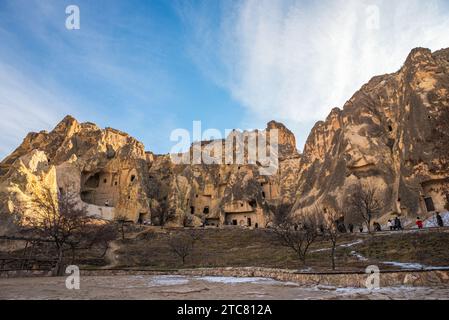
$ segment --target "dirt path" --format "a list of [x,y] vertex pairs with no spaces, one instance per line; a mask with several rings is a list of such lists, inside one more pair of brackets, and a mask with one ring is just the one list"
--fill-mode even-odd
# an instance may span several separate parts
[[81,277],[80,290],[68,290],[65,285],[65,278],[22,278],[0,279],[0,300],[5,299],[184,299],[242,300],[285,299],[378,299],[397,299],[401,300],[418,299],[449,299],[449,287],[386,287],[371,291],[367,289],[346,287],[340,288],[328,286],[303,286],[296,283],[278,281],[266,278],[203,277],[166,275],[154,276],[125,276],[97,276]]
[[[118,259],[119,255],[116,253],[121,247],[117,240],[109,242],[109,246],[106,252],[105,257],[105,258],[108,263],[108,265],[103,267],[103,269],[108,269],[116,267],[119,264]],[[142,230],[132,233],[128,233],[126,236],[127,239],[134,239],[138,237],[140,235],[148,232],[151,230],[150,227],[147,227]]]
[[109,241],[109,246],[106,252],[105,257],[106,261],[108,261],[108,265],[103,267],[104,269],[108,269],[116,267],[118,264],[118,254],[116,254],[116,250],[117,252],[119,248],[120,250],[120,245],[115,241],[111,241],[110,243]]

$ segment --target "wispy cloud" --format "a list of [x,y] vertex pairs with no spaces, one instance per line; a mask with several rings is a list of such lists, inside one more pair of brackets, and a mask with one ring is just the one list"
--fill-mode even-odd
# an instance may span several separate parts
[[0,146],[0,158],[4,156],[16,147],[20,141],[31,129],[48,130],[69,110],[73,110],[73,106],[69,106],[66,100],[67,96],[55,94],[55,87],[49,84],[44,88],[42,85],[30,80],[18,70],[4,63],[0,63],[0,115],[0,133],[2,136]]
[[437,49],[448,47],[449,13],[446,1],[434,0],[427,1],[411,0],[385,1],[379,0],[362,1],[358,0],[307,1],[279,0],[246,0],[234,2],[223,1],[219,9],[220,26],[216,26],[215,17],[203,8],[206,4],[202,1],[200,11],[184,5],[178,7],[184,20],[192,32],[193,41],[189,39],[193,58],[204,73],[229,91],[236,100],[246,107],[249,115],[244,122],[256,126],[272,118],[284,121],[298,133],[302,145],[308,131],[316,120],[323,119],[333,107],[341,107],[350,96],[373,76],[398,70],[411,49],[419,46]]
[[[149,31],[151,24],[145,15],[134,18],[124,13],[124,3],[106,7],[100,5],[96,6],[81,0],[77,2],[81,9],[81,30],[70,31],[65,28],[65,6],[72,3],[62,1],[17,0],[5,2],[5,11],[0,13],[0,98],[0,160],[15,148],[29,131],[50,130],[66,114],[72,114],[81,120],[92,121],[105,126],[114,126],[160,146],[160,137],[149,137],[144,130],[147,126],[168,131],[170,113],[155,107],[170,97],[171,76],[160,65],[165,58],[164,52],[171,42],[160,38],[163,36]],[[165,47],[152,45],[164,41]]]

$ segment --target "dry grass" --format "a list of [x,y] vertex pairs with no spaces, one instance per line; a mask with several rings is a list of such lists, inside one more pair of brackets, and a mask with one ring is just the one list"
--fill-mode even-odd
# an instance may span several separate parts
[[[118,268],[157,269],[163,270],[180,268],[213,267],[249,267],[253,266],[273,268],[300,269],[307,267],[312,267],[314,271],[329,271],[331,264],[330,251],[325,249],[330,247],[330,243],[321,239],[311,247],[306,266],[302,266],[292,250],[281,246],[275,241],[273,233],[268,230],[251,230],[235,228],[217,229],[198,229],[201,238],[196,242],[192,254],[186,258],[186,265],[182,266],[181,259],[172,252],[168,244],[169,237],[174,234],[190,232],[190,230],[178,229],[169,230],[151,227],[138,229],[128,233],[128,239],[115,241],[120,245],[120,249],[114,253],[118,256]],[[422,232],[406,233],[385,233],[372,235],[362,234],[347,234],[340,237],[337,252],[337,271],[356,271],[364,270],[368,265],[377,264],[383,269],[396,269],[392,266],[382,265],[381,262],[392,261],[411,263],[415,262],[431,266],[449,266],[449,230],[427,230]],[[101,249],[95,249],[77,252],[77,263],[86,267],[95,267],[108,265],[101,256]],[[369,261],[360,261],[354,256],[353,251],[366,257]],[[22,256],[22,249],[8,253],[13,256]],[[41,255],[45,248],[37,248],[34,254]],[[341,245],[362,241],[361,243],[347,247]]]
[[[183,267],[189,268],[202,267],[247,267],[252,266],[294,269],[304,269],[292,251],[288,248],[283,247],[274,241],[274,235],[268,230],[258,230],[234,229],[209,229],[201,230],[201,239],[196,242],[194,250],[186,261],[186,265],[182,266],[180,259],[170,249],[167,242],[169,235],[175,233],[190,232],[186,230],[167,230],[158,232],[150,231],[142,233],[136,238],[124,241],[119,252],[119,267],[159,269],[171,269]],[[350,270],[364,270],[366,266],[384,261],[417,262],[434,266],[449,266],[449,251],[447,247],[449,240],[449,234],[444,232],[424,232],[418,233],[379,234],[374,236],[355,234],[341,236],[339,244],[353,243],[358,240],[364,240],[361,244],[348,247],[337,247],[337,270],[343,271]],[[307,266],[313,267],[313,271],[329,271],[331,266],[330,251],[325,250],[313,252],[318,249],[329,248],[330,244],[326,241],[320,240],[314,244],[308,257]],[[366,257],[369,261],[360,261],[352,254],[353,250]],[[383,266],[384,269],[390,269],[394,267]]]

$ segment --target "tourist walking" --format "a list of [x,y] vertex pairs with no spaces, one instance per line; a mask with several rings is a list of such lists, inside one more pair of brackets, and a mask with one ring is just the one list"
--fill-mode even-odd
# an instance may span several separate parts
[[438,227],[444,227],[444,223],[442,218],[440,214],[438,213],[440,212],[436,212],[436,218]]
[[403,230],[401,220],[400,221],[399,217],[396,217],[394,221],[394,229],[398,231],[401,230]]
[[392,231],[394,230],[394,226],[392,221],[390,220],[392,219],[388,220],[387,225],[387,226],[391,232]]
[[374,222],[373,224],[375,232],[379,232],[382,231],[381,226],[378,222]]
[[351,222],[348,226],[348,228],[351,234],[352,232],[353,234],[354,228],[354,226]]
[[417,217],[416,224],[419,229],[423,229],[423,221],[419,218],[421,217]]

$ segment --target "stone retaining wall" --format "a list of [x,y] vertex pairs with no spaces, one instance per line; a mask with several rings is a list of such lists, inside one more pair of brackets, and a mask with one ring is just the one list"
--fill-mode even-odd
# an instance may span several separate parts
[[[81,270],[81,276],[103,276],[126,275],[168,275],[201,276],[251,277],[271,278],[280,281],[289,282],[293,282],[308,286],[317,285],[341,287],[365,287],[366,281],[369,275],[364,273],[331,273],[325,274],[299,273],[294,270],[289,270],[262,268],[257,267],[237,268],[226,267],[228,268],[212,268],[192,269],[170,270],[119,270],[109,269]],[[449,286],[449,270],[434,270],[430,271],[410,271],[382,272],[380,275],[380,287],[405,285],[414,286]],[[0,273],[0,278],[34,277],[51,276],[51,272],[47,271],[5,271]]]
[[[341,287],[365,287],[367,279],[369,275],[364,273],[349,273],[343,274],[339,273],[331,274],[317,274],[299,273],[293,270],[288,270],[261,268],[214,268],[206,269],[192,269],[165,271],[109,270],[82,270],[81,274],[87,276],[127,275],[140,275],[144,274],[151,275],[163,275],[167,274],[191,276],[215,276],[238,277],[257,277],[270,278],[281,281],[294,282],[304,285],[321,285]],[[405,285],[414,286],[445,286],[449,285],[449,270],[443,270],[441,271],[434,270],[430,271],[408,271],[384,272],[380,274],[380,287]]]
[[8,271],[0,271],[0,278],[16,278],[35,277],[48,277],[52,275],[52,271],[42,270],[10,270]]

